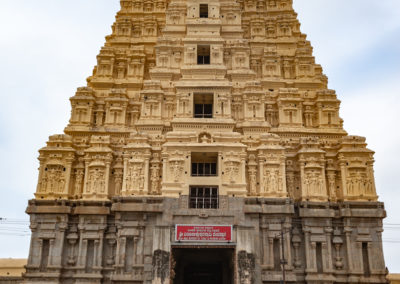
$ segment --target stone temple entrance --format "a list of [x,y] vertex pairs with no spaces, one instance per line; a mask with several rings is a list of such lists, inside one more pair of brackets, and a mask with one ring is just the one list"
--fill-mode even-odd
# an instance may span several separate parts
[[194,248],[173,248],[172,255],[173,259],[172,266],[173,264],[172,283],[175,284],[224,284],[233,284],[234,266],[234,248]]

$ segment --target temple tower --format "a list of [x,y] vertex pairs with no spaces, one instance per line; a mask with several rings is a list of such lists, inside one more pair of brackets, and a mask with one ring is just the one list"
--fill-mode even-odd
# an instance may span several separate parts
[[385,210],[376,193],[373,170],[373,151],[366,148],[365,138],[347,135],[339,114],[340,103],[334,91],[327,88],[327,79],[313,57],[311,44],[302,32],[290,0],[121,0],[121,8],[104,46],[97,57],[97,63],[86,87],[80,87],[71,99],[71,119],[63,134],[51,136],[46,146],[40,150],[39,178],[35,198],[29,201],[27,212],[31,218],[32,237],[25,283],[137,283],[158,284],[207,283],[211,284],[280,283],[285,272],[285,283],[386,283],[381,234]]

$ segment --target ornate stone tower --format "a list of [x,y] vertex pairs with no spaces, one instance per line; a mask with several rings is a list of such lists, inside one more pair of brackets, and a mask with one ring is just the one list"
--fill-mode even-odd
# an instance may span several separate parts
[[284,279],[288,283],[386,283],[381,234],[385,211],[382,203],[378,203],[373,174],[373,151],[366,149],[365,138],[346,135],[339,114],[339,102],[334,91],[327,89],[327,79],[314,59],[310,43],[302,32],[290,0],[121,0],[121,9],[103,48],[97,58],[98,62],[86,87],[79,88],[71,100],[71,118],[64,134],[52,136],[40,153],[39,181],[34,199],[30,201],[27,211],[31,218],[32,237],[25,283],[142,283],[185,284],[277,283]]

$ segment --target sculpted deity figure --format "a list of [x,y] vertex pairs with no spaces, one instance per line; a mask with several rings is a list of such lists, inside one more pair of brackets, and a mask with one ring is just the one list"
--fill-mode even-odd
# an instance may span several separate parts
[[373,194],[373,188],[372,183],[370,178],[367,178],[365,181],[365,190],[366,194]]
[[284,73],[284,77],[285,79],[289,79],[291,76],[291,67],[289,62],[285,61],[284,62],[283,67]]
[[255,195],[257,190],[257,181],[256,170],[254,169],[249,169],[249,185],[250,193],[251,195]]
[[58,180],[58,187],[57,192],[62,193],[64,191],[65,183],[64,177],[63,179],[61,176],[62,175],[57,176],[59,177]]
[[287,172],[286,183],[287,181],[287,188],[290,196],[293,197],[295,192],[294,187],[295,189],[295,177],[293,172]]
[[94,188],[94,183],[93,185],[94,179],[95,170],[93,169],[92,168],[89,172],[89,174],[87,184],[87,190],[86,188],[87,193],[91,193],[93,188]]
[[312,193],[312,174],[309,172],[307,172],[306,175],[305,182],[304,180],[305,186],[305,191],[306,195],[311,195]]
[[335,180],[335,174],[334,172],[330,172],[329,174],[328,172],[328,182],[329,194],[332,201],[336,201],[337,197],[336,193]]
[[270,178],[271,180],[270,172],[267,168],[264,172],[263,183],[264,192],[268,192],[270,188]]
[[100,193],[104,193],[105,191],[105,184],[104,173],[101,169],[98,173],[99,187],[99,191]]
[[160,167],[157,165],[153,165],[151,168],[151,194],[156,194],[158,193],[159,177],[159,173]]
[[144,189],[144,184],[145,178],[143,174],[143,169],[141,166],[139,176],[139,189],[142,190]]
[[47,192],[48,180],[48,175],[46,171],[45,174],[43,176],[41,183],[41,191],[43,192]]
[[283,181],[281,176],[278,169],[277,171],[276,169],[277,182],[278,182],[277,186],[277,190],[278,192],[282,192],[283,190]]
[[117,78],[119,79],[123,79],[125,76],[125,63],[123,62],[119,62],[117,66]]
[[179,182],[180,179],[182,174],[183,166],[182,166],[180,161],[174,161],[172,165],[173,176],[174,178],[174,182]]
[[56,174],[54,169],[52,168],[51,167],[48,171],[48,180],[49,186],[48,190],[49,192],[54,191],[55,186],[56,182]]
[[105,176],[104,169],[98,168],[94,168],[89,171],[89,175],[88,177],[86,193],[96,193],[94,192],[103,193],[105,192]]
[[354,195],[354,186],[353,175],[352,173],[348,179],[347,177],[347,191],[348,195]]
[[270,191],[275,192],[277,189],[277,175],[275,171],[271,171],[270,187]]
[[280,176],[279,170],[277,169],[266,168],[264,172],[263,183],[264,188],[264,192],[279,192],[283,190],[282,185],[282,179]]
[[74,193],[75,196],[80,196],[82,192],[82,183],[84,174],[83,169],[77,169],[75,175]]
[[318,174],[316,174],[318,182],[318,195],[323,196],[325,192],[324,191],[324,183],[322,175]]
[[228,178],[229,183],[235,183],[235,179],[237,176],[239,171],[237,163],[233,161],[229,161],[226,166],[226,174]]
[[49,166],[46,170],[43,178],[42,181],[41,187],[43,192],[54,193],[59,193],[64,191],[65,180],[63,176],[63,171],[61,166]]
[[98,187],[99,189],[100,183],[100,174],[97,168],[95,171],[94,169],[93,176],[94,174],[93,179],[93,184],[92,191],[95,192]]
[[122,185],[122,181],[123,177],[122,170],[119,169],[115,171],[114,175],[115,191],[115,195],[120,195],[121,193]]
[[142,169],[142,165],[138,164],[134,164],[132,172],[133,177],[132,178],[131,188],[136,189],[142,188],[141,187],[141,179]]

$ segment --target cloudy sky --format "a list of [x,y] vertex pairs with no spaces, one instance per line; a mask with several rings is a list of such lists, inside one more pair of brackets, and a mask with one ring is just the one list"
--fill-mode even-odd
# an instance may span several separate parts
[[[0,0],[0,92],[1,100],[0,123],[0,194],[0,218],[7,218],[8,222],[0,221],[0,257],[27,257],[29,242],[27,223],[28,219],[24,212],[28,199],[32,198],[37,181],[38,149],[44,146],[50,134],[62,133],[68,121],[70,113],[69,97],[73,96],[77,87],[84,85],[96,62],[96,56],[104,41],[104,36],[111,33],[110,26],[119,7],[119,0]],[[350,134],[366,136],[370,148],[376,151],[375,170],[378,194],[385,203],[388,214],[383,237],[386,261],[391,272],[400,272],[398,257],[400,253],[400,195],[398,191],[400,172],[398,162],[400,155],[400,86],[400,0],[293,0],[302,25],[302,31],[307,34],[312,43],[317,62],[321,64],[329,78],[329,87],[336,90],[339,98],[342,102],[341,115],[345,122],[344,127]]]

